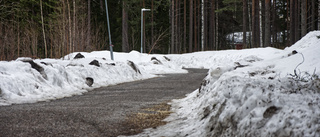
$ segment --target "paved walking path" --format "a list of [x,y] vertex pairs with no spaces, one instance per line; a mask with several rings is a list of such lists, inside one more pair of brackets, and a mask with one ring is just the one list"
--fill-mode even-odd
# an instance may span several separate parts
[[96,89],[80,96],[76,96],[48,102],[43,102],[30,104],[26,104],[6,106],[0,106],[0,137],[15,136],[69,136],[67,137],[76,136],[78,137],[83,136],[117,136],[127,129],[120,124],[128,114],[135,112],[144,107],[157,104],[165,101],[169,101],[176,98],[182,98],[185,94],[190,93],[199,87],[202,80],[205,77],[207,70],[193,69],[189,69],[189,74],[172,74],[161,77],[146,80],[127,83]]

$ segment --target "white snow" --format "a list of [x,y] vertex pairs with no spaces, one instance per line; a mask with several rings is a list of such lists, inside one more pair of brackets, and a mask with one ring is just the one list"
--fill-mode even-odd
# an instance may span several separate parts
[[[43,67],[44,72],[40,73],[28,63],[21,62],[27,58],[20,58],[14,61],[0,61],[0,105],[7,105],[25,103],[32,103],[40,101],[47,101],[82,94],[96,88],[125,82],[145,79],[155,77],[159,74],[178,73],[188,73],[182,68],[206,68],[210,69],[207,76],[203,81],[200,88],[189,94],[183,99],[175,100],[171,102],[173,113],[165,120],[169,123],[155,129],[147,129],[142,133],[135,136],[189,136],[193,137],[202,136],[320,136],[320,77],[320,31],[309,32],[309,34],[292,46],[283,50],[272,48],[262,48],[238,50],[210,51],[185,54],[153,55],[144,54],[134,51],[127,53],[114,53],[115,61],[110,60],[110,51],[81,52],[85,59],[72,59],[77,53],[67,55],[61,59],[37,59],[32,61]],[[135,63],[141,74],[133,70],[128,64],[128,60]],[[86,77],[94,78],[94,83],[91,88],[86,83]],[[99,61],[100,67],[89,65],[92,60]],[[298,54],[292,54],[293,50],[297,50]],[[151,60],[154,56],[159,61]]]
[[[162,136],[171,137],[178,137],[187,136],[194,137],[217,136],[258,136],[262,137],[279,136],[307,136],[320,137],[320,78],[320,31],[311,32],[291,47],[282,50],[278,50],[270,48],[256,49],[250,49],[238,51],[227,50],[227,51],[195,53],[182,56],[178,58],[186,58],[191,55],[202,54],[191,60],[205,59],[200,61],[204,63],[198,67],[211,67],[207,77],[203,80],[201,88],[189,94],[185,98],[171,101],[173,113],[166,119],[168,123],[155,129],[147,129],[142,133],[136,136],[142,137],[147,136],[158,137]],[[240,64],[247,66],[235,68]],[[297,54],[292,54],[293,49],[297,51]],[[297,75],[294,75],[295,67]],[[188,66],[187,63],[181,63]]]
[[[32,59],[26,58],[19,58],[14,61],[0,61],[0,105],[7,105],[25,103],[32,103],[40,101],[45,101],[68,97],[75,95],[80,95],[95,88],[121,83],[157,77],[153,74],[181,73],[187,73],[187,71],[178,66],[168,62],[162,55],[153,55],[141,54],[135,51],[128,53],[115,53],[115,61],[110,60],[110,55],[109,51],[97,51],[89,53],[82,52],[80,53],[86,57],[79,59],[73,59],[77,53],[73,53],[66,56],[62,59],[37,59],[33,61],[44,69],[44,75],[38,72],[37,70],[32,68],[30,64],[22,61]],[[128,65],[128,61],[134,62],[142,74],[136,72]],[[90,88],[86,83],[86,77],[90,77],[94,79],[94,84]],[[162,64],[154,64],[151,60],[152,57],[156,57]],[[100,67],[88,64],[94,60],[98,60]],[[44,61],[47,65],[43,64]]]

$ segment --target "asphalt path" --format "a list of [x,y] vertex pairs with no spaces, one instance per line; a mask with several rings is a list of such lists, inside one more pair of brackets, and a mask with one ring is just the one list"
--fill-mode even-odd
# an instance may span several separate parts
[[63,136],[70,137],[74,136],[78,137],[89,136],[87,137],[98,136],[117,136],[123,134],[123,130],[127,130],[122,123],[127,115],[138,111],[142,108],[183,97],[187,94],[199,88],[200,84],[207,73],[207,70],[195,69],[188,69],[189,73],[187,74],[176,74],[164,75],[160,77],[139,81],[120,84],[112,86],[100,88],[86,93],[83,95],[60,99],[48,102],[43,102],[28,104],[23,104],[7,106],[0,106],[0,137],[15,137],[19,136],[24,137],[37,136],[41,137],[48,136]]

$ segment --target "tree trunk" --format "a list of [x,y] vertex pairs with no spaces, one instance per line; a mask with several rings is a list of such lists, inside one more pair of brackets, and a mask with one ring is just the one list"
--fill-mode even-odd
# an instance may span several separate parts
[[0,20],[1,21],[0,26],[0,36],[3,36],[2,37],[0,37],[0,60],[4,60],[4,53],[5,55],[4,50],[4,45],[3,38],[4,34],[3,33],[3,29],[2,31],[3,27],[4,23],[3,25],[1,18]]
[[[216,13],[216,17],[215,30],[215,42],[216,50],[218,50],[219,46],[219,13]],[[216,9],[219,10],[219,4],[217,0]]]
[[[276,45],[275,43],[277,39],[277,34],[276,29],[275,25],[276,27],[276,0],[273,0],[272,11],[272,41],[271,41],[274,46],[272,47],[277,47],[274,45]],[[286,31],[282,32],[286,35],[283,36],[288,37],[288,31]],[[288,13],[289,10],[286,10],[287,18],[285,19],[289,20],[288,18],[289,16],[288,17],[289,13],[288,15],[289,11]],[[287,30],[290,30],[288,29],[290,25],[288,23],[287,26]],[[287,5],[287,9],[289,9],[288,4]]]
[[197,51],[201,51],[202,41],[202,21],[201,23],[202,17],[202,11],[201,6],[202,8],[201,3],[202,0],[198,0],[198,38]]
[[266,47],[271,46],[271,36],[270,29],[271,31],[270,20],[270,7],[271,5],[270,0],[265,0],[265,7],[266,5],[265,12],[265,38],[264,42],[265,42],[264,46]]
[[301,1],[302,0],[295,0],[296,4],[295,2],[295,23],[296,21],[295,26],[295,30],[296,28],[295,35],[295,40],[294,42],[298,41],[300,38],[301,29],[300,28],[301,23],[300,19],[301,3],[300,5]]
[[73,36],[72,41],[73,39],[72,46],[72,50],[74,53],[75,49],[75,44],[76,38],[75,34],[76,22],[76,7],[75,0],[73,0]]
[[259,16],[260,18],[259,13],[259,0],[252,0],[252,46],[256,48],[259,47],[260,47],[260,26],[259,19],[260,21]]
[[179,9],[178,5],[178,1],[180,0],[176,0],[175,7],[175,48],[174,53],[178,53],[179,52],[178,49],[179,45],[178,47],[179,43],[179,34],[180,36],[179,31],[178,21],[179,19],[179,12],[177,11],[179,11],[178,7]]
[[210,47],[211,45],[211,50],[214,50],[215,48],[215,38],[216,40],[215,35],[215,0],[210,1],[212,2],[211,5],[211,19],[210,23],[211,21],[210,27],[211,25],[210,33],[211,31],[211,36],[209,37],[211,40]]
[[129,48],[128,33],[128,18],[127,9],[127,5],[125,1],[123,1],[122,14],[122,52],[129,52]]
[[100,14],[103,15],[104,11],[104,7],[103,9],[104,5],[103,0],[100,0],[100,12],[101,10]]
[[290,0],[290,45],[293,45],[295,42],[295,30],[296,32],[295,25],[296,27],[295,22],[296,24],[295,17],[296,17],[295,14],[295,0]]
[[315,3],[316,5],[315,0],[312,0],[312,5],[311,3],[312,7],[311,17],[312,15],[311,19],[310,23],[311,21],[310,25],[311,23],[311,31],[315,30],[315,25],[316,19],[315,21],[316,13],[315,5],[316,7]]
[[17,28],[18,30],[17,35],[18,39],[17,37],[17,57],[21,56],[20,55],[20,22],[18,17]]
[[[50,49],[50,58],[53,58],[53,48],[54,46],[52,42],[50,42],[50,46],[51,44]],[[54,33],[52,31],[50,36],[50,34],[49,35],[49,39],[53,40],[54,38],[53,37],[55,36],[51,35]],[[48,32],[50,33],[50,31]]]
[[305,36],[307,33],[307,0],[304,1],[304,0],[301,2],[301,37]]
[[82,48],[81,47],[82,51],[84,51],[86,50],[86,44],[87,44],[86,40],[87,38],[85,30],[86,28],[86,21],[85,17],[81,17],[83,18],[80,20],[82,20],[81,27],[81,36],[82,38],[80,43]]
[[252,6],[249,7],[248,5],[248,15],[247,13],[248,17],[248,31],[251,32],[251,33],[249,33],[248,41],[246,42],[248,42],[247,45],[250,45],[246,47],[252,48],[252,40],[253,42],[252,38],[252,27],[253,29],[252,24]]
[[154,40],[154,0],[151,0],[152,4],[151,2],[151,45],[149,46],[154,45],[155,45]]
[[[88,0],[88,13],[87,11],[88,16],[88,20],[86,21],[88,21],[87,32],[87,48],[91,48],[91,42],[90,44],[91,38],[91,0]],[[90,49],[93,50],[95,49]]]
[[187,29],[187,26],[186,21],[187,23],[186,19],[187,20],[186,18],[187,14],[186,9],[187,11],[186,7],[186,3],[187,5],[186,0],[184,0],[184,25],[183,40],[183,48],[184,46],[183,50],[184,54],[186,52],[187,42],[187,37],[186,39],[187,36],[186,35],[187,31],[186,33]]
[[248,7],[247,0],[243,0],[243,40],[242,44],[245,49],[246,47],[247,41],[246,43],[247,37],[246,38],[247,34],[246,36],[247,31],[247,27],[248,13]]
[[193,38],[193,0],[190,0],[189,15],[189,49],[188,49],[190,53],[194,50],[192,50]]
[[43,38],[45,49],[45,58],[49,57],[47,55],[47,49],[46,38],[44,24],[43,11],[42,0],[40,0],[40,4],[41,16],[42,30],[43,34]]
[[260,27],[261,33],[260,31],[261,37],[260,41],[261,40],[260,44],[262,44],[259,46],[264,47],[265,47],[265,29],[266,31],[265,24],[265,19],[266,21],[265,16],[266,8],[265,10],[266,6],[265,8],[266,4],[265,6],[265,0],[262,0],[260,1],[261,3],[260,9],[261,7],[260,14],[261,15],[260,18],[261,16],[260,21],[261,21],[260,23]]
[[194,9],[194,50],[192,51],[197,51],[197,44],[198,36],[197,35],[198,31],[198,27],[197,16],[198,18],[197,9],[197,5],[198,7],[197,1],[199,0],[195,0]]
[[320,0],[318,0],[318,30],[320,30]]
[[177,44],[176,53],[179,53],[180,55],[181,51],[181,28],[183,28],[179,26],[183,26],[181,24],[180,18],[181,20],[180,5],[180,0],[177,0],[176,7],[177,5],[176,9],[177,13],[176,11],[177,19],[177,24],[176,22],[177,28],[176,26],[177,30],[177,36],[176,34],[177,38]]
[[68,27],[69,33],[69,53],[73,52],[72,51],[72,32],[71,19],[71,15],[70,4],[68,0],[67,0],[68,12],[68,22],[69,24],[68,25],[69,29]]
[[204,0],[203,7],[204,5],[204,13],[203,17],[204,17],[203,21],[204,21],[203,25],[204,27],[204,31],[203,29],[204,33],[202,34],[204,34],[203,39],[204,37],[203,41],[204,41],[203,45],[204,44],[203,50],[207,50],[208,46],[208,4],[207,0]]
[[65,10],[66,8],[65,4],[65,0],[61,0],[63,4],[62,11],[63,14],[62,19],[62,38],[63,36],[62,41],[60,49],[61,48],[59,51],[61,52],[60,56],[64,56],[65,54],[66,37],[66,26],[65,28],[66,24],[65,23],[66,17],[65,12],[66,14]]
[[171,51],[170,51],[172,55],[174,53],[174,49],[175,47],[174,48],[175,42],[175,19],[174,15],[175,17],[175,11],[174,13],[175,7],[175,0],[171,0]]
[[204,0],[201,0],[201,51],[204,51],[204,39],[205,35],[204,31],[205,27],[204,23],[205,21],[204,20],[205,16],[204,15],[205,11],[204,6]]

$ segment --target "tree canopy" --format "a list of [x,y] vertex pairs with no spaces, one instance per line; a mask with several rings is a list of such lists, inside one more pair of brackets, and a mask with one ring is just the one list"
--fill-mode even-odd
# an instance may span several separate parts
[[[149,12],[144,12],[144,52],[151,53],[183,53],[204,50],[214,50],[231,49],[236,48],[236,45],[243,45],[242,48],[261,47],[270,46],[278,48],[283,48],[292,44],[304,36],[307,32],[319,29],[320,19],[319,9],[320,5],[318,0],[303,1],[301,0],[181,0],[109,0],[108,3],[112,40],[115,51],[129,52],[132,50],[140,51],[141,40],[140,36],[141,16],[141,8],[147,8],[152,10]],[[109,46],[108,43],[107,22],[105,8],[105,0],[12,0],[8,1],[4,0],[0,0],[0,60],[11,60],[19,57],[46,58],[44,57],[59,58],[69,53],[84,51],[89,52],[95,50],[108,50]],[[247,40],[241,43],[237,43],[234,39],[239,32],[245,34]]]

